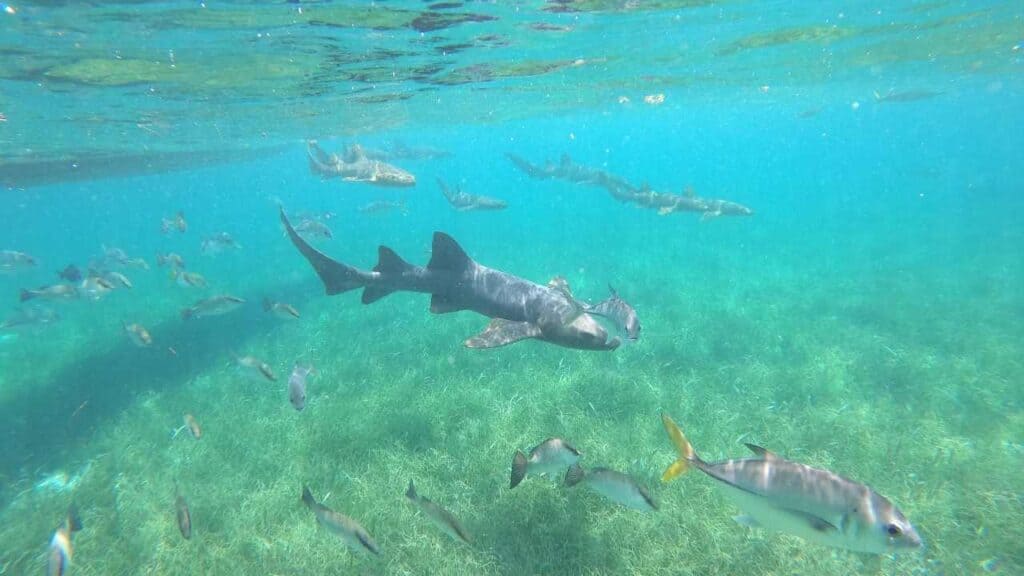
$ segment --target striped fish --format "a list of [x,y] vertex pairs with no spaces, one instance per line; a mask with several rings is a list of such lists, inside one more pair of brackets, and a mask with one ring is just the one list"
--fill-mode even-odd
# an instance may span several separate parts
[[787,460],[761,447],[747,444],[756,457],[707,463],[698,456],[682,432],[666,413],[661,416],[666,430],[678,450],[680,456],[664,473],[662,479],[665,483],[694,467],[716,480],[716,486],[734,501],[747,515],[735,518],[739,523],[795,535],[812,542],[854,551],[879,554],[919,548],[923,542],[908,520],[890,501],[867,486],[844,478],[829,471],[815,468]]

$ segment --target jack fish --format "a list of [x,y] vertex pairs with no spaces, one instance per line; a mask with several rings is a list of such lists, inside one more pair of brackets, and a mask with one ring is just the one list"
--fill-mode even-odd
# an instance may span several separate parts
[[181,310],[181,316],[183,320],[220,315],[230,312],[238,308],[242,304],[246,302],[243,299],[229,295],[219,295],[198,301],[194,306]]
[[528,457],[521,451],[517,450],[513,459],[510,482],[510,489],[514,488],[524,479],[527,474],[545,474],[556,480],[567,469],[573,466],[578,462],[580,455],[579,451],[561,438],[549,438],[533,448]]
[[819,544],[860,552],[879,554],[919,548],[923,542],[908,520],[890,501],[867,486],[847,479],[826,470],[818,469],[787,460],[759,446],[746,444],[756,457],[710,463],[702,461],[682,432],[666,413],[662,417],[666,431],[679,452],[679,459],[664,472],[662,480],[666,482],[695,467],[714,479],[718,488],[733,500],[747,515],[735,518],[739,523],[791,534]]
[[328,530],[341,538],[348,548],[357,553],[371,553],[379,556],[379,548],[377,544],[367,532],[359,523],[345,515],[332,510],[315,500],[308,487],[303,486],[302,500],[313,512],[318,522]]
[[639,484],[630,476],[614,470],[599,467],[586,471],[576,463],[566,473],[564,482],[565,486],[570,487],[583,483],[599,494],[612,501],[629,508],[644,511],[652,511],[658,508],[646,488]]

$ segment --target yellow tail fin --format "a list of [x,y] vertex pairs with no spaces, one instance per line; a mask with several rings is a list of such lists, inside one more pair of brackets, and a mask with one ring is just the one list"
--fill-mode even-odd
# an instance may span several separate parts
[[694,451],[691,445],[681,430],[667,414],[663,413],[662,420],[666,431],[669,437],[678,450],[680,457],[667,468],[662,476],[662,482],[667,482],[687,472],[696,456]]

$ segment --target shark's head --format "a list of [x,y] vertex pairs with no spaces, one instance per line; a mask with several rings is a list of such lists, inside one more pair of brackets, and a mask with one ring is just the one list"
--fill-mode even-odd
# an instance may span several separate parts
[[546,323],[540,326],[542,333],[541,339],[566,347],[587,350],[614,350],[622,343],[617,337],[609,339],[609,333],[594,317],[586,313],[581,313],[572,320],[564,324],[556,322]]

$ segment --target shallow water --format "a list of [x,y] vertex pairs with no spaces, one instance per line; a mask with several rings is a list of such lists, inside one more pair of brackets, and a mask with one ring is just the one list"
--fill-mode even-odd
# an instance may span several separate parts
[[[23,4],[0,16],[0,180],[4,185],[0,249],[26,251],[37,265],[0,275],[0,318],[18,312],[20,289],[53,283],[67,263],[85,266],[105,245],[148,260],[149,270],[122,269],[135,285],[102,298],[53,304],[60,321],[0,334],[0,574],[43,572],[47,542],[73,501],[86,527],[75,535],[74,574],[934,574],[1024,573],[1024,387],[1024,268],[1019,165],[1024,12],[1014,3],[908,3],[880,9],[836,4],[665,2],[560,4],[528,1],[431,10],[425,3],[301,3]],[[414,264],[428,263],[433,231],[448,232],[478,262],[541,283],[562,275],[580,300],[599,301],[611,285],[636,308],[644,327],[639,341],[610,352],[585,352],[531,340],[487,351],[462,346],[489,321],[473,312],[430,315],[428,295],[399,292],[367,307],[355,292],[328,297],[277,221],[278,203],[291,213],[330,212],[333,237],[316,245],[338,260],[369,270],[383,243]],[[900,507],[926,541],[923,550],[873,558],[734,524],[738,510],[699,472],[663,485],[659,475],[676,457],[658,416],[670,412],[706,460],[745,456],[745,441],[868,484]],[[582,464],[621,469],[649,488],[660,509],[649,514],[620,507],[591,492],[532,477],[508,490],[511,456],[552,436],[565,437],[583,453]],[[540,165],[563,156],[660,192],[730,200],[754,209],[745,217],[668,214],[615,200],[600,186],[529,178],[506,158],[508,152]],[[336,152],[349,142],[383,150],[401,143],[451,152],[444,158],[393,160],[417,176],[415,188],[389,189],[319,178],[307,168],[305,138]],[[353,555],[299,501],[304,483],[328,506],[359,521],[382,547],[379,558]],[[420,494],[448,508],[474,537],[472,546],[451,540],[403,498],[410,478]],[[435,179],[508,202],[499,212],[456,212],[445,203]],[[224,316],[182,321],[180,310],[222,292],[246,299],[244,307]],[[153,258],[171,250],[209,280],[207,289],[179,287]],[[287,376],[296,362],[315,365],[301,413],[288,401]],[[255,355],[273,367],[278,382],[253,380],[235,366],[233,355]],[[200,239],[225,230],[243,246],[214,256],[201,254]],[[191,505],[193,536],[184,541],[175,522],[175,484]],[[263,297],[294,304],[302,318],[290,322],[262,312]],[[139,349],[125,336],[121,322],[144,324],[155,343]],[[377,200],[405,200],[407,210],[364,215],[358,208]],[[203,426],[202,440],[174,432],[187,412]],[[181,210],[189,231],[162,234],[159,225]],[[458,23],[423,14],[476,14],[496,19]]]

